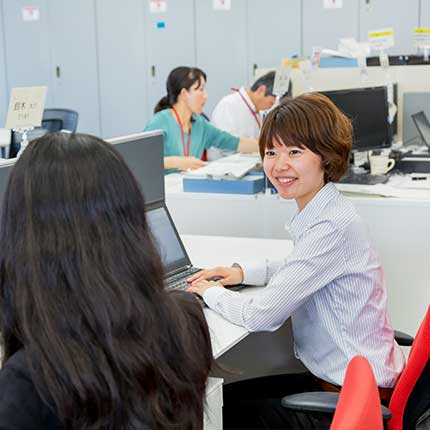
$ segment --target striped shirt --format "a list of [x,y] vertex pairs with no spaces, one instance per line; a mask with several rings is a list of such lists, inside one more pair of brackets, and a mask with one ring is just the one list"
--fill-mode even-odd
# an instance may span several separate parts
[[230,321],[252,331],[276,331],[291,315],[294,335],[294,346],[296,355],[313,374],[322,379],[337,385],[342,385],[348,363],[353,356],[360,354],[366,357],[372,366],[379,387],[392,387],[403,369],[405,361],[401,350],[394,339],[394,333],[387,316],[387,300],[383,272],[377,256],[370,244],[366,229],[352,204],[338,192],[334,184],[328,182],[304,208],[294,216],[289,227],[294,244],[291,254],[277,261],[265,261],[240,264],[244,272],[244,283],[252,285],[268,285],[252,295],[245,295],[219,287],[208,288],[203,297],[208,306]]

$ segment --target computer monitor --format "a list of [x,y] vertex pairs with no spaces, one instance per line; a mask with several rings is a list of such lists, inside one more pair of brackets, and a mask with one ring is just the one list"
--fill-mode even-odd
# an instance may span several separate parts
[[426,115],[423,111],[421,111],[417,113],[412,115],[412,118],[414,123],[417,128],[420,135],[424,144],[426,145],[430,152],[430,123]]
[[353,151],[362,151],[390,147],[392,142],[392,135],[389,121],[387,91],[386,87],[382,86],[378,87],[372,87],[321,92],[332,100],[335,105],[351,119],[353,126]]
[[9,178],[10,174],[15,163],[15,160],[0,160],[0,215],[2,210],[3,205],[3,201]]
[[163,135],[162,131],[153,131],[151,132],[144,132],[106,140],[115,146],[115,149],[122,155],[130,169],[139,183],[145,199],[145,203],[149,204],[165,199],[164,176],[164,164],[163,159],[164,155],[163,148]]

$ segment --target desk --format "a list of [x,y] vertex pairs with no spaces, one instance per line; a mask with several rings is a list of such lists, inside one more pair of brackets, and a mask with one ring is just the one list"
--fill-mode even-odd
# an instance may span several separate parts
[[[219,389],[220,381],[217,377],[222,377],[227,383],[236,380],[272,374],[300,372],[304,369],[302,365],[294,356],[292,346],[292,336],[290,322],[285,323],[283,327],[273,333],[249,333],[243,328],[230,323],[209,308],[205,308],[204,311],[209,327],[214,355],[219,365],[234,372],[226,372],[221,369],[215,369],[215,378],[210,380],[207,397],[208,409],[205,430],[222,429],[222,396]],[[292,243],[287,240],[239,238],[232,237],[202,236],[181,235],[182,239],[193,264],[199,267],[209,267],[217,265],[231,265],[238,255],[242,258],[251,258],[264,255],[270,258],[278,256],[282,253],[287,254],[292,250]],[[241,294],[248,294],[260,287],[242,289]]]
[[[415,334],[430,301],[430,200],[423,200],[415,198],[385,198],[370,196],[356,196],[350,197],[368,227],[373,244],[379,253],[386,275],[388,295],[388,304],[391,320],[396,329]],[[287,239],[289,234],[284,230],[285,222],[290,219],[297,209],[294,202],[280,199],[278,195],[243,195],[183,193],[180,175],[167,175],[166,180],[166,202],[178,231],[183,234]]]

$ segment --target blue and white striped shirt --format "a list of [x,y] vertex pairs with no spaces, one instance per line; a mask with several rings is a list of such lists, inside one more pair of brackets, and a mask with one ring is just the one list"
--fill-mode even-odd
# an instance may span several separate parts
[[204,299],[208,306],[230,321],[252,331],[276,331],[291,315],[293,327],[295,352],[310,372],[322,379],[341,386],[348,363],[353,356],[360,354],[366,357],[372,366],[379,387],[392,387],[403,369],[405,361],[401,350],[394,339],[394,333],[387,316],[387,298],[384,282],[384,275],[376,254],[370,244],[365,227],[352,204],[340,194],[332,183],[327,183],[305,208],[294,216],[289,228],[294,244],[292,253],[279,261],[266,261],[250,264],[242,264],[246,284],[267,286],[252,295],[245,295],[219,287],[210,288],[204,294]]

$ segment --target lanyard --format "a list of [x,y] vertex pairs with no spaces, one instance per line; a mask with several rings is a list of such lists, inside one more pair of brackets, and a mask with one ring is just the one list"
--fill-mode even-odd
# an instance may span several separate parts
[[260,119],[258,115],[255,111],[250,105],[246,99],[242,94],[239,89],[235,88],[231,88],[232,91],[237,92],[253,116],[260,130],[261,126],[261,124]]
[[187,149],[186,150],[185,143],[184,132],[182,123],[176,110],[173,106],[171,108],[175,116],[180,128],[184,156],[189,156],[190,154],[191,133],[191,126],[188,135]]

